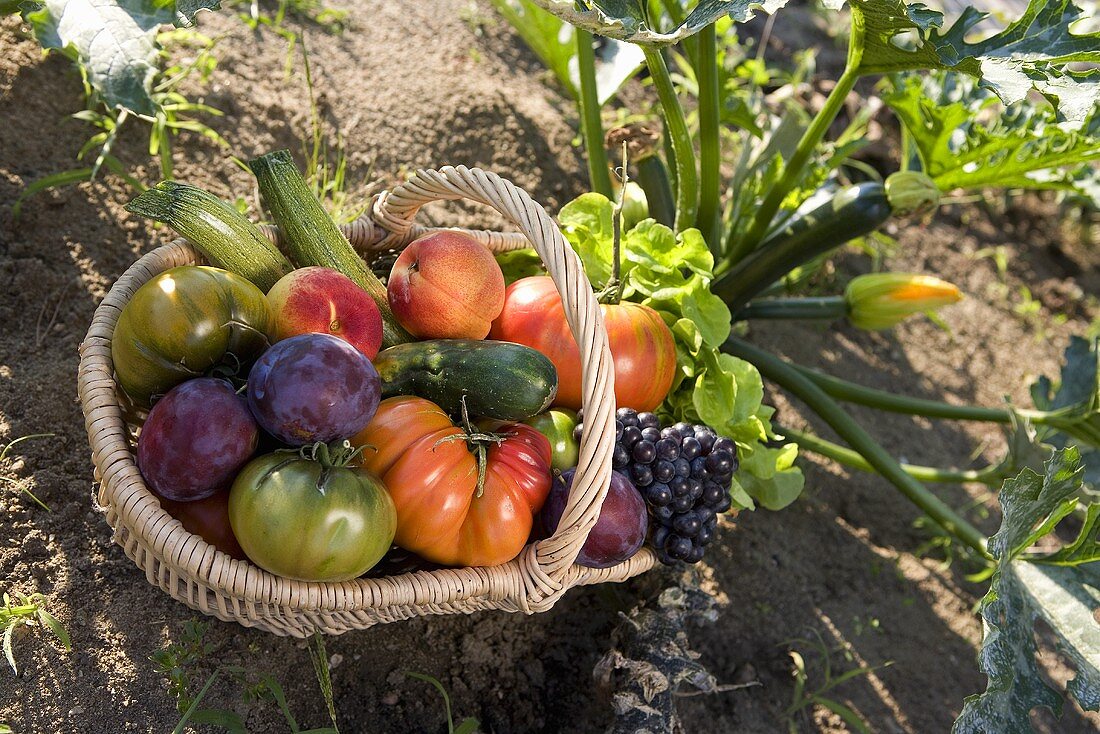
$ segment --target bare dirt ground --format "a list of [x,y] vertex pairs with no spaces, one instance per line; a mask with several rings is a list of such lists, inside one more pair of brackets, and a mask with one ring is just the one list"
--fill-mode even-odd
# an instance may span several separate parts
[[[0,29],[0,442],[36,432],[56,435],[21,444],[2,476],[21,480],[53,509],[47,513],[11,488],[0,484],[0,568],[3,591],[42,592],[73,638],[69,654],[44,636],[20,635],[14,644],[23,675],[0,671],[0,719],[18,732],[167,732],[180,717],[149,656],[179,636],[193,613],[151,586],[110,540],[109,529],[93,505],[92,471],[75,385],[77,349],[97,303],[126,266],[169,236],[122,210],[131,192],[114,178],[38,195],[13,222],[12,203],[25,184],[70,167],[90,128],[68,116],[82,107],[80,79],[65,58],[42,55],[10,18]],[[789,649],[801,649],[819,686],[821,662],[799,638],[823,637],[838,671],[863,665],[880,666],[828,693],[861,713],[874,732],[946,732],[967,695],[985,688],[974,659],[982,631],[973,609],[983,589],[964,580],[965,565],[914,553],[928,537],[913,524],[920,514],[883,480],[806,458],[806,495],[787,511],[748,513],[708,556],[708,572],[729,598],[717,622],[692,630],[692,643],[721,683],[759,681],[759,686],[679,701],[686,732],[773,732],[784,730],[793,687]],[[453,2],[355,3],[349,29],[337,37],[306,28],[321,111],[345,138],[353,190],[374,179],[392,185],[410,168],[461,163],[489,168],[514,180],[553,211],[585,187],[569,103],[548,84],[522,44],[481,5],[457,20]],[[1070,334],[1083,332],[1095,314],[1079,304],[1081,293],[1098,293],[1097,256],[1062,233],[1054,206],[1029,199],[1003,208],[944,207],[933,221],[900,229],[889,267],[940,274],[962,286],[969,299],[943,313],[949,332],[918,319],[888,334],[867,334],[845,326],[767,325],[752,329],[751,339],[798,361],[877,386],[922,396],[995,405],[1005,398],[1029,406],[1027,383],[1039,374],[1055,375]],[[404,675],[413,670],[438,678],[451,694],[456,717],[477,716],[484,730],[588,732],[604,729],[612,716],[607,696],[593,684],[593,666],[606,650],[619,614],[675,578],[660,570],[618,587],[576,589],[550,612],[532,617],[500,613],[417,619],[329,639],[337,710],[344,732],[445,732],[442,702],[431,688]],[[178,139],[175,176],[230,198],[252,195],[251,178],[230,161],[285,146],[298,151],[310,121],[300,62],[284,77],[285,42],[269,31],[251,32],[228,13],[201,16],[200,30],[219,36],[218,67],[201,97],[226,115],[210,121],[232,149],[190,136]],[[297,721],[316,728],[328,721],[304,644],[212,620],[206,634],[216,661],[269,673],[282,683]],[[955,465],[1000,458],[999,431],[983,426],[935,423],[855,409],[856,416],[894,453],[916,463]],[[272,703],[242,701],[240,688],[227,684],[214,687],[206,704],[236,708],[253,732],[287,730]],[[942,488],[956,507],[976,501],[975,521],[989,532],[997,526],[995,503],[982,489]],[[813,707],[794,721],[799,731],[846,731],[841,718]],[[1098,721],[1069,710],[1062,722],[1037,717],[1048,731],[1087,731]],[[771,391],[783,422],[805,427],[806,410]],[[492,226],[493,219],[467,209],[432,215],[455,224]],[[116,151],[128,163],[148,162],[141,133]],[[1036,318],[1013,313],[1024,283],[1041,305]],[[1004,280],[983,250],[1000,246],[1010,255]],[[852,254],[837,265],[843,273],[867,268],[867,259]],[[1065,323],[1052,323],[1054,312],[1069,313]]]

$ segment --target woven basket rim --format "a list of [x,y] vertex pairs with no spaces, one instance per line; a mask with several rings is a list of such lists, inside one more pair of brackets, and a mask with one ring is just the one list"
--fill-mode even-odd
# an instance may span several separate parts
[[[557,532],[547,539],[527,544],[518,557],[500,566],[418,570],[391,576],[363,577],[341,582],[304,582],[277,576],[246,560],[234,559],[188,531],[162,508],[140,476],[115,388],[109,341],[122,308],[139,286],[172,265],[201,262],[201,255],[183,239],[158,247],[137,260],[120,276],[96,311],[81,349],[78,386],[92,450],[100,504],[106,508],[116,539],[147,574],[147,579],[196,609],[282,634],[298,634],[310,625],[328,633],[363,627],[393,618],[494,608],[531,613],[548,609],[571,586],[623,580],[653,567],[656,556],[645,546],[630,559],[609,569],[590,569],[572,563],[597,517],[610,480],[610,449],[607,431],[593,433],[600,419],[613,427],[614,409],[610,354],[600,312],[578,259],[546,212],[517,186],[479,169],[447,168],[417,172],[409,182],[375,197],[370,214],[341,228],[359,251],[401,246],[433,229],[412,223],[418,208],[433,200],[467,198],[493,206],[524,233],[465,230],[496,251],[535,245],[566,302],[579,301],[575,316],[598,359],[585,363],[585,397],[600,396],[581,442],[582,463],[596,480],[583,492],[574,491]],[[343,611],[367,616],[331,624],[314,617]],[[213,593],[218,610],[209,610],[206,593]],[[277,241],[277,230],[267,226],[264,233]],[[298,612],[294,620],[272,619]]]

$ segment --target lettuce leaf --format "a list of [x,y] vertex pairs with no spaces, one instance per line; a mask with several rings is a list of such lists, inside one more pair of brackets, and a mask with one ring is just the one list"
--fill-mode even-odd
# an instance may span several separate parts
[[[736,506],[752,510],[756,502],[770,509],[779,509],[795,499],[804,485],[801,471],[792,465],[798,450],[793,445],[773,450],[763,444],[772,437],[769,421],[774,409],[763,404],[763,382],[757,370],[749,363],[718,351],[730,334],[731,318],[727,305],[709,290],[715,262],[700,233],[692,228],[679,234],[649,218],[621,235],[623,297],[654,308],[671,328],[676,345],[678,369],[668,397],[658,411],[665,422],[685,421],[706,424],[737,443],[741,469],[730,493]],[[563,206],[558,218],[565,236],[581,258],[593,286],[604,288],[612,276],[614,208],[610,200],[600,194],[588,193]]]

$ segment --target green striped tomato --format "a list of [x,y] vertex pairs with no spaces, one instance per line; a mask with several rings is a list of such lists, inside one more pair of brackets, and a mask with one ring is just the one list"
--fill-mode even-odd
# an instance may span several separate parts
[[124,308],[116,325],[112,340],[112,355],[118,383],[136,404],[149,407],[153,399],[183,381],[200,376],[217,366],[240,367],[240,375],[270,343],[274,328],[274,316],[263,292],[242,277],[221,269],[204,266],[180,266],[163,272],[138,289]]

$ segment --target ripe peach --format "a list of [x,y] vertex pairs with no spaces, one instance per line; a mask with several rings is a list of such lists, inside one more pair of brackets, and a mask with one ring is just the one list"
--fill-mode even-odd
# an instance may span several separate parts
[[294,270],[276,282],[266,296],[276,316],[276,341],[307,333],[326,333],[346,341],[371,360],[378,354],[382,338],[382,319],[378,308],[371,296],[348,277],[337,271],[326,267],[314,266]]
[[489,250],[470,236],[460,232],[442,231],[429,234],[411,243],[395,262],[388,281],[388,299],[395,316],[402,326],[418,338],[463,338],[482,339],[488,334],[492,322],[500,313],[504,304],[505,282],[500,268]]

